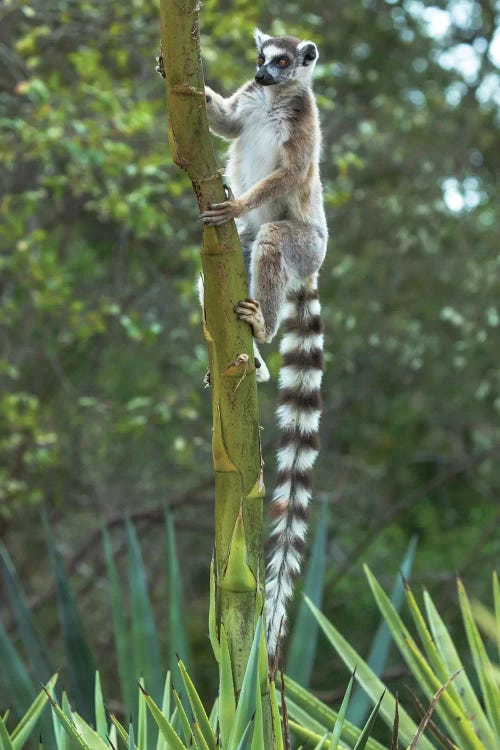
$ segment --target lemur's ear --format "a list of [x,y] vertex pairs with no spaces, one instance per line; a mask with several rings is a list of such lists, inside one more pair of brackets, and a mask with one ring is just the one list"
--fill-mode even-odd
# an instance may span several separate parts
[[260,50],[263,44],[268,40],[272,38],[270,35],[265,34],[262,32],[257,28],[255,28],[254,33],[254,37],[257,49]]
[[307,41],[301,41],[298,46],[298,51],[301,62],[301,64],[305,66],[309,65],[313,62],[319,57],[319,53],[317,47],[313,42]]

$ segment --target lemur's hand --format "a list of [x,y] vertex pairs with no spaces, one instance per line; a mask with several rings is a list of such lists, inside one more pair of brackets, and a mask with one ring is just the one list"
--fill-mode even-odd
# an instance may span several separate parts
[[241,201],[233,197],[232,199],[219,203],[213,204],[209,204],[205,210],[201,213],[200,218],[202,222],[205,226],[219,226],[241,215],[244,210],[244,206]]
[[211,104],[213,100],[213,96],[214,92],[209,87],[205,85],[204,89],[205,93],[205,98],[207,106]]

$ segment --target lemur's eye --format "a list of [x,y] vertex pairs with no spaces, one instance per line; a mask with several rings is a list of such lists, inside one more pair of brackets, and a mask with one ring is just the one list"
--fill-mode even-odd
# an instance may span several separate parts
[[289,64],[287,59],[285,58],[281,58],[278,60],[278,64],[280,68],[284,68],[288,66]]
[[261,67],[264,63],[264,58],[260,56],[257,61],[258,66]]

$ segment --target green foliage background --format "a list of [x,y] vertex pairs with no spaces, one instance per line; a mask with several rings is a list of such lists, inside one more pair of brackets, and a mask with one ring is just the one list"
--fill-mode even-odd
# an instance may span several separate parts
[[[480,594],[499,555],[500,423],[500,272],[498,194],[500,85],[497,22],[493,0],[444,0],[433,5],[415,0],[315,0],[290,3],[206,0],[201,16],[206,81],[227,94],[252,74],[255,55],[250,34],[257,23],[268,33],[290,33],[317,41],[321,51],[316,86],[324,130],[323,171],[331,239],[320,285],[325,314],[327,367],[324,390],[323,448],[315,479],[317,494],[332,504],[325,611],[362,653],[377,618],[373,606],[360,618],[370,599],[360,572],[360,560],[367,560],[383,581],[392,579],[412,533],[420,535],[415,577],[428,583],[442,607],[454,596],[454,573],[460,569],[472,594]],[[163,81],[153,72],[159,37],[158,12],[153,2],[4,1],[0,13],[0,137],[2,184],[0,203],[0,528],[33,596],[32,603],[49,636],[57,643],[52,585],[36,505],[48,504],[98,648],[105,655],[109,637],[105,592],[98,586],[103,565],[95,533],[100,517],[111,517],[120,549],[124,518],[129,512],[142,527],[159,622],[165,615],[157,549],[163,542],[160,507],[167,501],[178,507],[179,544],[193,640],[205,645],[208,562],[212,543],[210,407],[201,383],[207,362],[194,286],[199,267],[200,232],[189,182],[172,163],[167,144]],[[275,383],[259,388],[267,487],[272,488]],[[331,684],[332,662],[327,658],[315,678]],[[275,376],[280,362],[275,345],[267,358]],[[452,62],[470,56],[475,64],[463,69]],[[438,19],[449,22],[446,34],[435,33]]]

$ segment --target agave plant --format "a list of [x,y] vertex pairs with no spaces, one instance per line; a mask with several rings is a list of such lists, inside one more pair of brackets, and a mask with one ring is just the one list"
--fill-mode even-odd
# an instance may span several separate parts
[[[262,597],[256,594],[255,634],[241,689],[236,699],[234,671],[224,621],[217,625],[215,571],[212,563],[210,582],[209,634],[219,673],[218,697],[209,711],[205,710],[184,661],[179,658],[174,681],[169,671],[162,685],[159,702],[151,688],[161,667],[148,639],[156,635],[139,546],[133,527],[129,523],[127,531],[132,628],[125,619],[122,595],[109,537],[104,532],[104,555],[106,561],[121,688],[125,698],[126,714],[134,717],[127,728],[116,715],[107,714],[98,670],[92,677],[92,693],[82,705],[63,692],[59,701],[54,690],[56,676],[52,678],[10,734],[7,728],[8,716],[4,716],[0,730],[0,750],[20,750],[33,729],[41,731],[40,747],[61,750],[116,748],[120,745],[141,750],[196,747],[200,750],[216,748],[248,748],[258,750],[269,745],[266,737],[272,737],[272,745],[278,750],[287,745],[288,726],[282,724],[279,710],[282,699],[269,677],[262,619]],[[51,660],[37,633],[18,576],[4,548],[1,555],[4,579],[22,640],[34,669],[49,669]],[[74,643],[67,653],[71,661],[80,643],[84,654],[89,652],[78,610],[49,529],[47,529],[49,547],[57,583],[63,638],[72,636]],[[321,741],[324,748],[383,750],[382,745],[368,738],[379,709],[374,710],[362,731],[344,720],[353,682],[352,677],[341,709],[332,719]],[[2,631],[0,653],[5,670],[2,675],[16,697],[16,706],[28,705],[27,699],[34,687],[20,658],[6,634]],[[187,652],[178,585],[172,518],[167,518],[171,607],[175,609],[176,639],[173,648],[180,646]],[[317,528],[306,583],[307,591],[319,604],[323,576],[320,570],[324,553],[326,519],[323,515]],[[237,523],[233,537],[234,544],[226,572],[233,580],[246,572],[246,547],[242,523]],[[295,630],[294,641],[318,627],[309,611],[304,609]],[[295,665],[309,672],[315,652],[306,650]],[[85,665],[85,682],[88,686],[88,666],[79,659],[71,665],[77,680]],[[40,712],[49,699],[52,705],[53,721],[49,722]],[[137,690],[136,677],[141,671],[144,675]],[[179,693],[173,686],[173,682],[182,689]],[[74,632],[68,632],[70,622]],[[86,714],[78,706],[84,705]]]
[[0,750],[22,750],[26,745],[30,736],[37,724],[44,708],[49,698],[50,691],[52,691],[57,681],[57,673],[47,683],[21,718],[13,730],[9,732],[7,725],[9,714],[8,710],[4,716],[0,716]]
[[[152,746],[148,738],[151,734],[148,724],[148,709],[157,731],[154,746],[158,750],[258,750],[265,748],[265,716],[264,701],[269,696],[273,739],[272,747],[279,750],[289,747],[289,741],[284,742],[279,709],[279,702],[274,682],[267,679],[267,653],[260,616],[256,628],[251,652],[237,704],[234,696],[233,673],[227,640],[222,627],[219,647],[220,681],[219,693],[209,715],[205,710],[200,697],[183,663],[179,662],[182,684],[187,697],[187,709],[171,683],[170,672],[166,678],[161,708],[144,689],[142,680],[140,685],[138,722],[135,732],[132,723],[127,730],[113,714],[108,725],[98,674],[96,674],[95,703],[96,729],[70,708],[65,694],[61,705],[46,691],[51,702],[55,721],[55,749],[65,750],[69,747],[85,750],[109,750],[118,746],[118,739],[128,750],[149,750]],[[369,738],[379,709],[380,701],[371,714],[363,730],[345,727],[344,719],[353,682],[351,677],[343,702],[331,731],[324,734],[315,745],[316,749],[345,750],[386,750],[381,744]],[[41,741],[40,748],[46,747]]]
[[[118,738],[129,749],[146,750],[151,747],[151,722],[148,728],[148,710],[153,719],[156,750],[185,750],[189,747],[232,750],[263,747],[264,722],[261,697],[262,667],[264,666],[264,681],[267,685],[267,658],[262,626],[262,617],[259,617],[252,648],[237,706],[235,702],[232,671],[227,640],[222,629],[219,647],[220,665],[220,686],[219,695],[209,716],[205,710],[199,695],[182,661],[178,665],[187,701],[186,707],[178,692],[172,687],[170,671],[165,678],[161,708],[145,689],[143,679],[140,683],[138,695],[138,718],[135,732],[132,724],[126,729],[116,716],[111,715],[108,723],[98,672],[95,681],[95,728],[76,711],[72,710],[64,693],[60,706],[52,691],[55,679],[47,685],[35,708],[30,709],[29,720],[25,719],[21,728],[14,731],[12,748],[21,748],[20,740],[33,725],[47,699],[51,701],[55,722],[55,747],[59,750],[75,747],[85,750],[101,750],[118,747]],[[276,694],[274,683],[269,683],[276,750],[283,748]],[[0,726],[0,749],[11,750],[11,746],[5,740]],[[41,747],[51,747],[42,743]]]
[[[143,675],[150,691],[157,701],[161,699],[163,686],[162,670],[158,636],[148,592],[146,573],[137,536],[133,525],[129,521],[126,525],[129,613],[127,617],[122,588],[119,579],[109,534],[103,530],[103,548],[106,565],[110,607],[123,712],[137,723],[138,713],[137,681]],[[6,594],[17,626],[17,633],[10,637],[0,623],[0,682],[6,691],[15,716],[22,717],[27,708],[35,699],[39,682],[47,682],[54,671],[52,657],[37,629],[16,569],[5,547],[0,544],[0,562]],[[94,658],[68,577],[65,572],[49,524],[45,522],[47,544],[55,580],[61,633],[66,655],[65,670],[69,685],[69,696],[63,701],[76,707],[75,713],[91,723],[95,721],[96,692]],[[168,582],[170,627],[168,628],[169,658],[163,663],[172,665],[177,673],[176,654],[180,654],[187,664],[191,660],[180,593],[181,581],[175,546],[175,538],[172,516],[166,514],[166,569]],[[52,722],[43,713],[34,728],[40,731],[49,747],[56,741]],[[27,657],[27,665],[21,656],[17,644],[19,640]],[[120,699],[118,685],[113,699]]]
[[[170,671],[164,681],[161,708],[151,691],[149,677],[134,691],[134,649],[141,654],[146,666],[152,662],[147,640],[154,626],[139,547],[133,527],[128,525],[131,596],[141,617],[132,641],[123,613],[121,593],[108,535],[103,536],[123,693],[136,708],[134,721],[126,728],[117,716],[106,714],[98,671],[93,679],[91,712],[84,715],[72,706],[65,692],[59,705],[54,692],[56,677],[52,678],[11,733],[7,729],[7,715],[3,718],[0,730],[0,750],[20,750],[39,720],[45,701],[51,700],[54,719],[48,733],[46,719],[42,727],[41,747],[69,750],[78,747],[95,750],[123,745],[140,750],[195,747],[201,749],[249,748],[256,750],[269,746],[265,739],[270,730],[273,746],[279,750],[286,745],[288,732],[316,747],[346,750],[385,750],[385,746],[370,736],[379,709],[392,730],[394,743],[411,741],[411,749],[435,747],[421,734],[443,691],[438,692],[418,728],[403,709],[397,710],[397,703],[352,649],[344,648],[345,661],[351,666],[357,663],[356,680],[365,687],[371,683],[370,697],[376,705],[362,730],[345,718],[354,680],[352,675],[339,712],[327,707],[290,677],[285,678],[285,689],[278,695],[273,681],[269,681],[261,614],[262,602],[257,594],[255,635],[240,694],[236,700],[235,681],[224,623],[217,626],[215,611],[216,586],[213,564],[211,570],[209,633],[212,646],[219,668],[219,695],[210,711],[206,711],[183,660],[178,661],[176,679],[183,689],[183,697],[173,688]],[[17,577],[7,554],[3,549],[4,576],[23,639],[36,663],[51,661],[40,645]],[[306,578],[306,590],[319,605],[321,597],[326,518],[322,516],[316,532]],[[330,637],[335,631],[307,597],[298,618],[292,643],[311,635],[311,623],[318,624]],[[49,544],[57,578],[62,614],[72,623],[78,622],[76,606],[49,533]],[[4,632],[0,642],[1,653],[15,692],[28,679],[21,662]],[[237,572],[232,566],[246,567],[246,551],[243,527],[237,524],[234,536],[235,545],[228,572],[233,578]],[[369,573],[369,579],[381,603],[391,633],[398,629],[397,612]],[[295,669],[309,675],[315,651],[295,649]],[[172,520],[167,519],[169,549],[175,553]],[[413,553],[412,543],[402,566],[408,571]],[[495,599],[498,617],[498,583],[495,578]],[[84,637],[80,623],[75,629],[77,637]],[[148,709],[153,719],[148,721]]]
[[[500,747],[500,690],[494,666],[491,662],[472,614],[472,609],[462,582],[458,580],[458,598],[465,630],[480,688],[480,695],[476,695],[453,641],[428,592],[424,592],[425,617],[409,586],[405,585],[406,601],[421,643],[420,648],[389,599],[367,566],[365,571],[376,602],[392,635],[395,643],[430,705],[419,728],[405,710],[398,706],[396,697],[387,690],[380,703],[380,715],[390,727],[394,728],[394,717],[397,709],[399,728],[397,738],[400,745],[421,750],[433,750],[438,747],[450,750],[495,750]],[[291,724],[299,736],[310,741],[321,738],[337,716],[333,711],[294,682],[287,680],[287,705],[292,720]],[[349,669],[356,669],[356,679],[373,702],[377,701],[384,687],[379,677],[311,601],[306,600],[321,629]],[[497,575],[493,575],[495,610],[493,632],[498,643],[500,639],[500,595]],[[432,738],[422,735],[422,722],[429,725]],[[440,725],[430,720],[430,711],[435,711]]]

